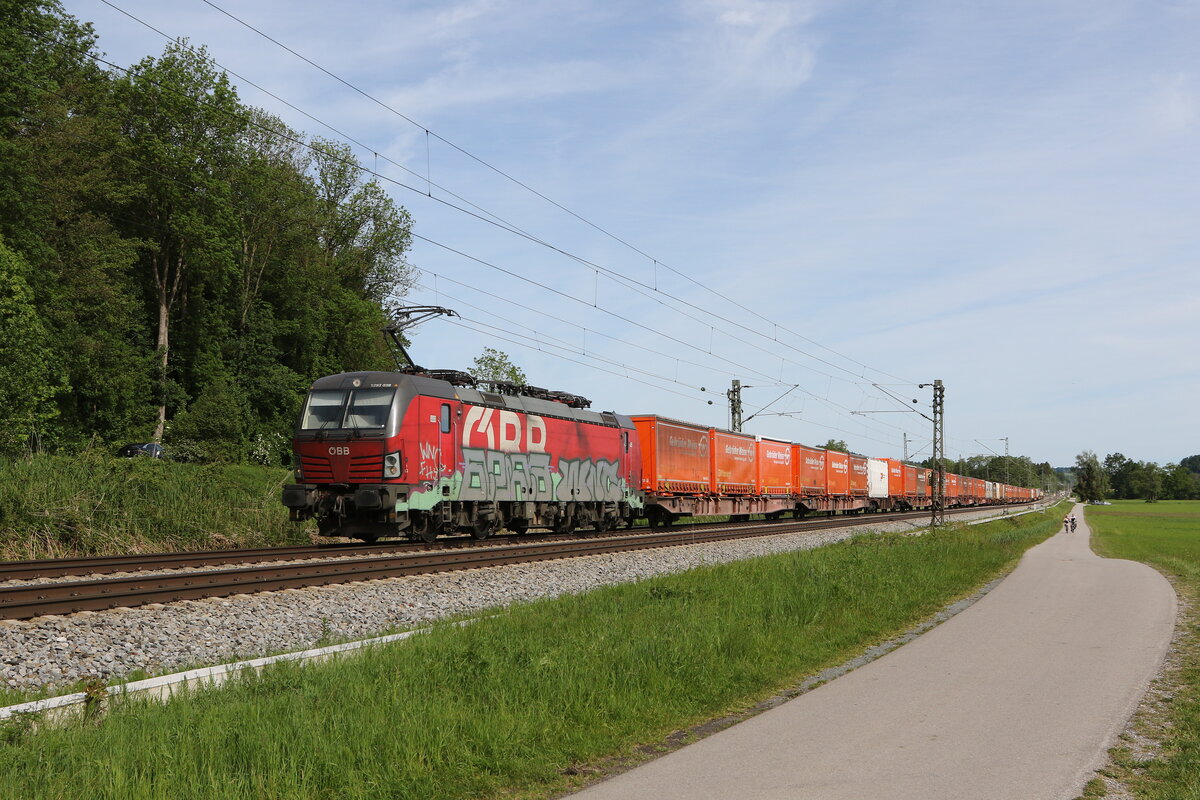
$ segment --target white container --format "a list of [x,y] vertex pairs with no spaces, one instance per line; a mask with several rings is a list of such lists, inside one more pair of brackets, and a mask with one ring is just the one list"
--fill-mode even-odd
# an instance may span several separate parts
[[888,498],[888,461],[883,459],[868,458],[867,464],[868,474],[868,496],[872,498]]

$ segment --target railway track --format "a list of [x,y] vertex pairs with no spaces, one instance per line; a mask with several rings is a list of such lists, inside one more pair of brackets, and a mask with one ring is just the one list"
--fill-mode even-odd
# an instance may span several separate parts
[[[106,571],[155,570],[254,562],[259,566],[0,587],[0,619],[25,619],[50,614],[59,614],[324,585],[588,555],[817,530],[925,517],[926,511],[855,517],[830,517],[799,521],[777,521],[755,524],[703,523],[651,533],[595,534],[582,538],[553,537],[536,541],[514,536],[482,543],[467,539],[426,544],[405,542],[369,545],[326,545],[196,553],[145,554],[137,556],[0,563],[0,579],[91,574]],[[330,560],[295,563],[268,563],[319,557]],[[961,509],[951,513],[964,513],[980,509]]]

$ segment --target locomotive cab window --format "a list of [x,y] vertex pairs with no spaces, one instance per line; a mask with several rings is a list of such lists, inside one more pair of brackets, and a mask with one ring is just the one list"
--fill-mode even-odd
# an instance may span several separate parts
[[300,426],[302,430],[358,429],[382,429],[387,425],[395,392],[394,387],[357,389],[349,393],[343,390],[317,390],[310,393],[307,399]]
[[353,392],[344,427],[349,428],[383,429],[386,425],[390,414],[395,388],[388,388],[368,388],[358,389]]
[[344,411],[347,393],[341,390],[327,390],[325,391],[313,391],[309,394],[302,419],[301,430],[316,430],[340,427]]
[[440,420],[440,432],[446,434],[451,432],[451,407],[447,404],[443,404],[441,407]]

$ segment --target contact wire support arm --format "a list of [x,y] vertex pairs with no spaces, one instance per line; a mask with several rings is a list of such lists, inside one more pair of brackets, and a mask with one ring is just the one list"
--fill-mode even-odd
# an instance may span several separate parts
[[393,311],[393,322],[381,330],[391,338],[393,356],[400,371],[424,371],[412,359],[404,345],[403,332],[434,316],[458,317],[457,312],[440,306],[400,306]]

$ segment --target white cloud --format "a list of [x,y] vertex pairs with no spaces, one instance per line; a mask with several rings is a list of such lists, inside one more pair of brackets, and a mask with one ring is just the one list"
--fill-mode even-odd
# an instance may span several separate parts
[[1195,132],[1200,118],[1200,95],[1190,74],[1180,72],[1170,77],[1158,79],[1149,99],[1148,109],[1153,129],[1164,134],[1175,135]]

